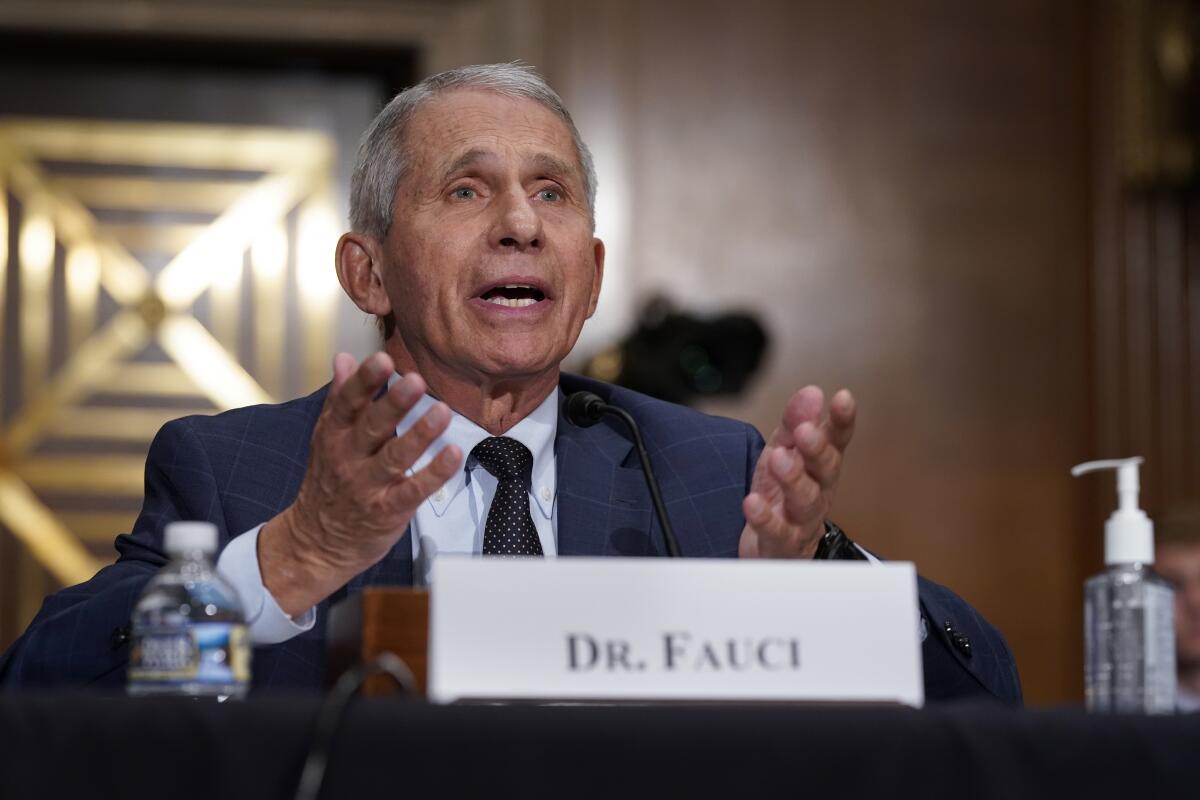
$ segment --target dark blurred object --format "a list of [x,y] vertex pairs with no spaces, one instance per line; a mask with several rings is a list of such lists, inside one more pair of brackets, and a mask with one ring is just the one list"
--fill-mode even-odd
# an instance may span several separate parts
[[1196,188],[1200,182],[1200,2],[1196,0],[1135,0],[1121,5],[1118,13],[1117,30],[1120,67],[1119,85],[1114,87],[1124,112],[1124,124],[1119,131],[1124,176],[1128,187],[1145,190]]
[[634,331],[615,347],[592,358],[584,371],[588,376],[607,381],[671,402],[689,404],[702,397],[735,395],[741,392],[760,365],[768,344],[768,338],[762,325],[751,314],[735,312],[713,317],[701,317],[677,310],[669,300],[660,296],[646,302]]

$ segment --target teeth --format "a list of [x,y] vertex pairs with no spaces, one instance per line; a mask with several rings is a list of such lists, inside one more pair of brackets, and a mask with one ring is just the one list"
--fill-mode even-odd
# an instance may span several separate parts
[[506,285],[502,288],[509,289],[531,289],[534,287],[527,285],[523,285],[509,284],[511,285]]
[[510,299],[498,297],[487,298],[487,302],[513,308],[521,308],[531,306],[537,302],[534,298],[528,298]]

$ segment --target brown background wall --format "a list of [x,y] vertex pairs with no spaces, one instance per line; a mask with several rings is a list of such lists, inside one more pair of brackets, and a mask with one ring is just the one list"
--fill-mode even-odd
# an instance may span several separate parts
[[[915,560],[921,572],[958,590],[1006,632],[1016,653],[1031,703],[1077,700],[1081,684],[1081,579],[1099,555],[1099,537],[1083,538],[1081,493],[1067,473],[1071,464],[1091,457],[1087,360],[1089,215],[1086,29],[1079,4],[998,1],[975,3],[631,2],[566,6],[556,17],[549,65],[584,120],[622,129],[630,205],[627,279],[633,298],[658,288],[691,306],[712,310],[740,305],[761,311],[775,340],[765,374],[746,400],[712,407],[770,430],[789,393],[805,383],[854,389],[862,414],[834,518],[885,557]],[[591,93],[607,102],[602,112],[588,105]]]

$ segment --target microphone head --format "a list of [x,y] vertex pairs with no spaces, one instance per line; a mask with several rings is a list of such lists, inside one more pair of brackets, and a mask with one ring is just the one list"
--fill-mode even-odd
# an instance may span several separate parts
[[598,395],[587,391],[578,391],[568,396],[564,402],[563,407],[566,418],[574,425],[585,428],[596,424],[603,416],[605,403]]

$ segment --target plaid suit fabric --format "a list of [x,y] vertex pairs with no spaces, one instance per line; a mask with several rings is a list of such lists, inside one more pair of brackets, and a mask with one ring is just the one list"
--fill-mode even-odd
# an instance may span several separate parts
[[[0,659],[0,682],[6,687],[92,686],[119,689],[124,682],[128,645],[112,635],[126,625],[143,584],[163,564],[162,529],[176,519],[210,520],[217,526],[221,544],[271,518],[294,500],[305,471],[311,434],[325,398],[325,389],[284,404],[243,408],[210,417],[189,417],[167,423],[153,441],[147,458],[144,506],[130,534],[116,537],[118,560],[89,581],[51,595],[25,634]],[[564,394],[586,389],[627,410],[639,422],[685,557],[735,557],[743,520],[740,507],[764,441],[750,425],[702,414],[603,383],[564,374],[561,385]],[[558,549],[560,555],[656,556],[666,549],[628,433],[607,421],[582,430],[561,419],[555,448],[558,477]],[[924,649],[927,694],[931,699],[980,695],[1018,705],[1021,694],[1012,659],[1001,636],[969,606],[950,591],[922,579],[918,589],[931,632]],[[319,605],[315,628],[285,643],[254,650],[254,688],[319,688],[323,680],[325,623],[329,605],[368,585],[411,585],[413,575],[411,541],[407,532],[384,558]],[[966,660],[938,635],[945,616],[972,639],[973,656]]]
[[[971,606],[950,590],[924,578],[918,578],[918,589],[922,610],[929,625],[929,634],[922,646],[926,701],[954,700],[979,694],[982,689],[1002,700],[1007,705],[1022,706],[1023,695],[1015,661],[1002,634]],[[971,655],[968,659],[951,641],[944,628],[948,622],[956,631],[967,636],[971,644]]]

